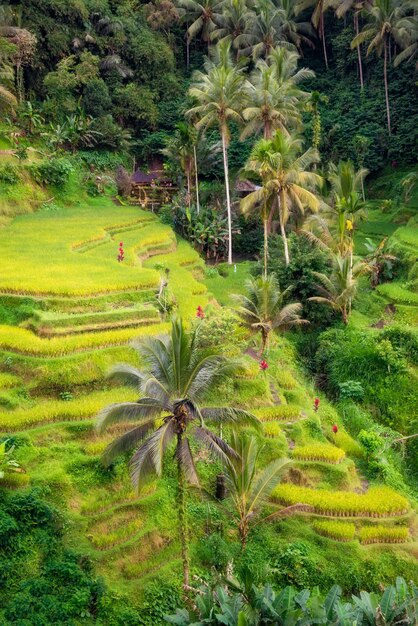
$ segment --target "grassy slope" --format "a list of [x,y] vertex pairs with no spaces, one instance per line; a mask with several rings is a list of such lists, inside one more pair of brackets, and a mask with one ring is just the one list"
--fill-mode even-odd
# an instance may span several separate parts
[[[2,411],[3,423],[21,445],[16,452],[35,484],[47,484],[53,499],[69,509],[73,522],[68,541],[92,556],[99,572],[117,589],[136,599],[148,580],[157,575],[177,581],[180,564],[173,509],[174,485],[172,461],[168,459],[166,477],[137,496],[132,490],[123,460],[111,471],[102,470],[99,456],[116,431],[100,435],[94,432],[92,417],[102,404],[132,396],[129,390],[108,388],[102,377],[107,367],[118,361],[137,361],[135,352],[123,344],[139,334],[164,331],[164,324],[147,327],[42,339],[25,329],[0,327],[0,398],[9,398],[13,406]],[[1,256],[9,270],[0,276],[1,288],[20,292],[70,294],[79,305],[78,295],[113,290],[122,291],[157,284],[159,276],[153,266],[158,263],[170,269],[170,284],[184,318],[193,317],[197,305],[207,306],[207,289],[224,305],[231,305],[230,292],[241,291],[249,270],[248,264],[237,265],[237,272],[230,271],[227,277],[208,278],[203,285],[202,264],[190,246],[182,241],[176,243],[172,232],[138,209],[116,206],[102,199],[84,202],[56,213],[39,213],[18,217],[0,232]],[[218,389],[213,402],[225,401],[248,408],[257,407],[265,425],[264,463],[282,454],[290,454],[293,447],[305,449],[305,455],[295,467],[305,487],[321,491],[324,497],[331,497],[334,490],[362,490],[361,476],[355,468],[362,451],[345,431],[338,415],[323,398],[317,415],[312,412],[314,389],[297,368],[292,350],[284,339],[268,355],[271,365],[267,375],[260,372],[257,364],[247,356],[247,374]],[[275,551],[297,538],[307,543],[322,569],[333,561],[385,558],[379,546],[361,547],[357,539],[341,545],[336,553],[333,540],[321,537],[313,528],[311,518],[303,516],[278,523],[254,534],[254,549]],[[206,527],[216,528],[220,511],[194,497],[190,510],[195,552]],[[417,548],[416,542],[389,548],[399,571],[412,571],[411,553]],[[308,456],[332,445],[346,454],[340,463],[328,463]],[[203,460],[197,464],[205,483],[210,489],[218,467]],[[121,234],[108,232],[109,226],[131,224],[140,220],[142,224]],[[115,259],[119,240],[125,243],[127,262],[119,265]],[[158,256],[141,261],[140,252],[162,243]],[[414,525],[410,511],[400,520],[388,517],[386,524]],[[278,412],[272,405],[272,385],[283,405]],[[356,519],[356,537],[369,521]],[[62,390],[72,391],[73,400],[59,399]],[[339,434],[333,436],[331,424],[339,423]],[[330,577],[338,578],[338,570],[329,566]],[[76,251],[73,245],[96,240]],[[225,517],[224,522],[234,537],[234,528]],[[84,302],[87,309],[95,302],[94,298]],[[52,306],[60,308],[59,297]]]

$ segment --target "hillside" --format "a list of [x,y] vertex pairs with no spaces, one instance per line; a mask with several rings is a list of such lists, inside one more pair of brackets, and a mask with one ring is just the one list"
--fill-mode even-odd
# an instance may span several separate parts
[[[41,488],[48,501],[62,509],[71,521],[64,543],[91,558],[96,572],[104,577],[111,590],[124,594],[134,606],[153,579],[176,586],[180,554],[173,519],[173,466],[167,461],[167,477],[138,494],[133,490],[124,463],[119,463],[110,471],[101,468],[100,455],[117,430],[101,435],[94,430],[94,415],[107,403],[134,400],[135,391],[106,384],[104,376],[109,366],[121,361],[137,364],[139,355],[127,343],[136,337],[164,332],[167,327],[153,303],[161,268],[170,268],[169,283],[184,318],[191,321],[198,305],[208,310],[208,323],[216,333],[216,319],[223,311],[212,294],[243,290],[241,271],[205,278],[203,263],[195,252],[152,214],[127,206],[117,206],[105,197],[15,218],[0,233],[2,255],[1,302],[13,310],[25,307],[26,319],[18,326],[0,326],[2,428],[16,447],[15,456],[27,473],[14,475],[18,484]],[[416,573],[417,527],[414,498],[404,483],[394,489],[364,478],[365,454],[340,406],[333,406],[322,393],[318,412],[314,412],[315,389],[300,367],[290,340],[282,338],[268,352],[269,369],[264,374],[252,356],[245,356],[242,375],[207,398],[209,403],[224,402],[249,409],[262,420],[265,445],[263,463],[286,454],[295,460],[288,476],[292,484],[283,484],[272,493],[272,505],[308,504],[306,511],[257,529],[250,552],[246,557],[261,564],[264,558],[281,564],[276,576],[279,583],[291,580],[299,585],[315,581],[324,589],[336,582],[349,591],[391,580],[398,574],[410,579]],[[234,529],[222,508],[193,497],[188,507],[193,533],[194,570],[200,573],[202,566],[218,565],[231,553],[221,538]],[[370,316],[363,310],[353,313],[352,328],[364,328],[384,314],[386,303],[396,303],[396,313],[390,316],[389,327],[399,320],[409,321],[417,314],[409,282],[398,280],[372,294],[373,308]],[[380,237],[386,231],[387,215],[372,209],[367,234]],[[391,238],[404,247],[413,227],[400,224],[391,229]],[[198,464],[207,488],[211,490],[218,467],[206,466],[204,456]],[[223,350],[235,352],[245,347],[244,338],[223,337]],[[121,264],[116,258],[119,240],[123,240],[125,259]],[[14,570],[14,587],[29,574]]]

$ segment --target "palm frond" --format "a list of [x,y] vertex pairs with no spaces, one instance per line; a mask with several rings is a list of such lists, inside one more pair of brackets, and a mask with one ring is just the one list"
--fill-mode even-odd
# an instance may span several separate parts
[[237,458],[237,453],[224,441],[214,433],[206,428],[196,426],[193,430],[194,436],[204,444],[212,454],[224,464],[228,465],[233,458]]
[[182,437],[178,443],[176,447],[176,457],[181,467],[185,477],[187,481],[190,485],[198,487],[199,485],[199,480],[198,476],[191,451],[189,442],[187,438]]
[[100,432],[113,423],[120,422],[138,420],[144,420],[152,417],[154,418],[160,415],[164,411],[170,410],[170,407],[167,407],[158,400],[154,398],[142,398],[135,402],[115,403],[103,408],[98,414],[96,418],[96,429]]
[[240,426],[251,426],[258,431],[262,431],[262,423],[251,413],[242,409],[240,409],[229,407],[211,407],[201,409],[201,414],[204,420],[216,423],[220,422]]
[[132,429],[120,436],[108,445],[102,457],[102,462],[106,467],[110,465],[117,456],[130,450],[139,442],[143,440],[148,433],[154,426],[155,420],[151,419]]
[[163,425],[154,432],[141,446],[135,453],[130,462],[131,477],[135,488],[139,489],[146,480],[153,474],[160,477],[162,470],[162,462],[165,450],[175,435],[175,422],[172,416],[165,421]]

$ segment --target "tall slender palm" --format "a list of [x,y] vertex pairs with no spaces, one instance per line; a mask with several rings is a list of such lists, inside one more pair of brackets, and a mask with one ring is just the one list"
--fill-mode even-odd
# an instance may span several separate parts
[[[356,36],[359,34],[359,13],[372,5],[372,0],[336,0],[334,3],[335,13],[338,18],[342,18],[346,16],[349,11],[353,9],[353,19]],[[360,43],[356,47],[357,49],[359,74],[361,89],[364,87],[363,69]]]
[[213,126],[218,126],[221,135],[223,155],[225,186],[228,221],[228,263],[232,265],[232,219],[229,180],[228,148],[229,140],[229,121],[241,123],[242,119],[241,111],[245,106],[248,90],[248,84],[243,73],[243,69],[235,66],[232,61],[230,51],[232,45],[228,41],[217,45],[215,61],[207,59],[204,65],[205,72],[198,71],[194,73],[192,84],[188,93],[198,102],[197,106],[191,108],[187,113],[190,117],[197,118],[196,126],[198,129]]
[[396,56],[394,60],[394,66],[397,67],[401,63],[405,61],[409,62],[415,59],[418,55],[418,15],[416,14],[407,18],[405,24],[407,30],[407,34],[408,38],[405,42],[405,48],[400,52]]
[[251,86],[249,93],[249,105],[243,112],[243,117],[247,122],[242,133],[242,139],[263,129],[263,135],[265,139],[271,139],[274,131],[280,129],[286,132],[300,125],[303,102],[307,100],[309,94],[303,91],[299,86],[300,82],[314,76],[313,72],[305,68],[297,69],[298,54],[285,48],[277,46],[270,54],[267,60],[258,59],[250,80]]
[[305,215],[305,207],[316,214],[320,207],[320,200],[314,190],[322,181],[321,177],[308,169],[313,163],[320,161],[316,150],[310,148],[302,154],[302,140],[294,136],[289,136],[278,130],[271,141],[260,140],[258,159],[263,168],[262,187],[247,196],[244,200],[243,207],[247,210],[262,203],[266,199],[270,206],[271,217],[273,209],[278,211],[281,235],[283,239],[286,266],[290,261],[286,231],[286,225],[292,213],[301,216]]
[[343,257],[350,256],[350,265],[353,269],[354,245],[353,235],[356,221],[363,218],[365,204],[360,195],[360,190],[364,179],[369,171],[363,168],[356,171],[351,161],[342,161],[336,166],[331,164],[328,178],[331,185],[331,195],[329,204],[320,215],[313,215],[309,217],[305,224],[304,232],[308,238],[330,254],[337,254]]
[[[184,584],[186,588],[189,582],[188,532],[185,511],[186,483],[198,485],[199,481],[190,446],[191,439],[207,447],[217,458],[226,463],[235,456],[234,451],[218,436],[206,427],[206,420],[214,422],[249,423],[258,426],[257,419],[245,411],[231,408],[203,408],[198,405],[202,398],[221,378],[232,374],[238,365],[215,353],[203,352],[198,347],[199,326],[190,332],[186,332],[181,320],[177,319],[172,322],[170,335],[159,337],[146,337],[137,346],[144,369],[139,370],[129,365],[118,365],[111,374],[113,378],[138,389],[141,397],[137,401],[113,404],[103,409],[97,417],[97,426],[99,430],[118,422],[135,422],[134,427],[120,436],[107,447],[102,460],[107,466],[118,455],[138,446],[130,462],[131,475],[134,486],[138,488],[152,475],[161,476],[164,455],[170,443],[174,443],[177,466],[179,532],[181,537]],[[156,428],[156,419],[163,422]]]
[[177,0],[177,5],[185,21],[190,24],[187,30],[187,45],[200,34],[201,38],[209,47],[211,39],[211,34],[216,27],[219,17],[222,13],[222,0]]
[[317,31],[320,39],[322,41],[324,58],[326,67],[328,70],[328,59],[326,45],[324,16],[327,10],[332,7],[334,0],[297,0],[296,5],[296,12],[297,14],[313,6],[314,8],[311,18],[312,23]]
[[195,157],[196,153],[197,133],[195,128],[185,122],[179,122],[176,126],[176,130],[173,136],[169,138],[165,147],[161,152],[169,158],[172,162],[176,163],[180,166],[181,170],[185,174],[187,183],[187,201],[190,208],[191,201],[191,194],[193,173],[197,174],[196,161]]
[[350,257],[337,255],[333,258],[333,270],[331,276],[315,272],[314,273],[319,282],[316,286],[321,295],[310,297],[309,300],[319,302],[327,305],[340,314],[344,324],[348,324],[352,301],[355,297],[357,291],[358,283],[357,279],[360,274],[364,273],[367,268],[364,264],[358,263],[352,267]]
[[269,0],[260,0],[257,4],[257,17],[253,22],[249,37],[244,37],[247,44],[242,53],[247,55],[252,54],[253,58],[256,59],[261,57],[266,59],[275,46],[282,40],[280,30],[283,18],[283,12],[273,6]]
[[278,282],[275,276],[271,274],[267,278],[261,277],[246,282],[246,295],[233,295],[238,306],[236,311],[244,326],[252,333],[261,333],[261,340],[260,355],[264,352],[269,340],[270,333],[274,330],[283,331],[295,326],[307,323],[306,320],[301,319],[300,314],[303,306],[299,303],[283,304],[289,293],[290,287],[281,292]]
[[236,53],[236,60],[238,60],[241,50],[249,45],[250,38],[250,33],[253,22],[256,18],[254,11],[249,6],[248,0],[226,0],[223,4],[223,9],[218,21],[218,26],[211,32],[211,40],[223,42],[226,39],[230,41]]
[[383,66],[387,121],[388,133],[391,134],[391,120],[390,105],[388,87],[388,74],[387,70],[390,45],[392,40],[402,48],[408,47],[410,39],[410,27],[412,27],[412,18],[407,17],[407,13],[410,9],[410,3],[402,0],[374,0],[374,2],[369,8],[367,12],[367,22],[361,32],[352,40],[351,47],[353,48],[367,41],[371,40],[367,49],[367,56],[374,50],[379,57],[383,54],[384,61]]
[[312,39],[315,35],[312,25],[308,22],[300,22],[296,20],[295,5],[294,0],[271,0],[273,5],[280,11],[281,18],[280,31],[281,38],[292,44],[301,52],[302,46],[314,47]]
[[250,529],[250,525],[254,525],[257,521],[257,514],[266,502],[272,491],[282,478],[281,473],[291,462],[287,459],[278,459],[270,463],[260,472],[257,467],[262,449],[255,436],[249,436],[232,432],[231,446],[236,454],[225,467],[226,482],[229,489],[229,494],[237,514],[238,529],[242,547],[245,549]]

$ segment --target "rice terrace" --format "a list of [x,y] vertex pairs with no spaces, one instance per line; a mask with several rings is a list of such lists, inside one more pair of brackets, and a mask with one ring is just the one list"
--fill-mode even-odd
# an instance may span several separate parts
[[247,626],[414,626],[418,624],[418,213],[417,2],[390,0],[351,1],[281,0],[47,0],[3,1],[0,7],[0,626],[161,626],[165,624]]

